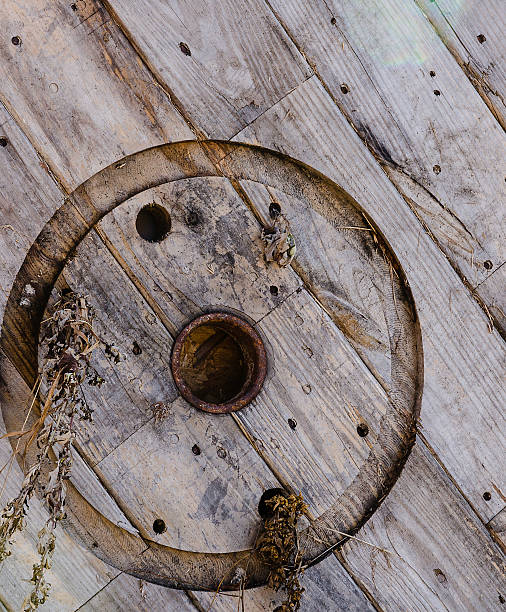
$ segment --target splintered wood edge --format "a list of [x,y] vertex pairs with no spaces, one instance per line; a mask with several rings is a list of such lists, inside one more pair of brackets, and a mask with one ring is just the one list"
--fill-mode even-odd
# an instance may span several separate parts
[[[127,199],[152,187],[186,178],[220,176],[234,180],[250,180],[268,185],[295,197],[303,196],[310,201],[316,211],[325,216],[329,201],[351,205],[363,212],[362,207],[340,187],[315,170],[287,156],[259,147],[224,141],[186,141],[155,147],[129,156],[100,171],[76,189],[47,223],[30,249],[12,287],[6,307],[0,338],[0,347],[31,389],[37,376],[38,342],[40,323],[52,289],[69,256],[91,228],[105,215]],[[379,230],[374,228],[384,252],[400,282],[397,291],[392,281],[392,302],[402,301],[409,306],[387,314],[392,358],[392,382],[387,412],[383,418],[379,435],[359,473],[333,506],[299,534],[299,549],[304,552],[303,564],[315,564],[346,540],[342,533],[352,535],[365,523],[388,493],[399,475],[415,441],[416,421],[420,410],[423,381],[423,361],[420,329],[411,292],[398,261]],[[240,588],[242,576],[247,575],[247,588],[265,584],[269,572],[253,550],[224,553],[202,553],[185,551],[161,545],[128,532],[105,518],[68,482],[65,528],[106,563],[141,579],[170,587],[197,590],[234,590]],[[2,409],[7,431],[20,430],[24,420],[23,407],[16,404],[7,393]],[[8,386],[8,370],[0,363],[4,385]],[[28,297],[22,292],[29,283],[36,293]]]

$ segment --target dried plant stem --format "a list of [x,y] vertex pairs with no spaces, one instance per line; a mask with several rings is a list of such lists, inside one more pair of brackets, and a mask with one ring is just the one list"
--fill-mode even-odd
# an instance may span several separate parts
[[[9,546],[16,531],[23,529],[29,501],[36,489],[41,489],[50,516],[38,535],[39,563],[33,565],[32,578],[33,589],[23,603],[23,612],[28,612],[45,603],[49,595],[50,585],[45,578],[45,571],[50,568],[56,543],[56,526],[65,516],[66,481],[70,478],[72,463],[72,447],[75,436],[76,420],[91,420],[91,411],[82,392],[82,384],[86,379],[90,385],[101,385],[104,381],[89,364],[92,353],[100,344],[92,325],[93,313],[85,298],[67,291],[53,307],[49,318],[44,321],[43,336],[47,350],[40,376],[32,391],[32,400],[21,431],[7,433],[7,437],[19,437],[9,463],[9,472],[14,458],[19,451],[19,445],[23,437],[27,436],[23,453],[26,461],[28,451],[35,441],[37,448],[36,459],[27,471],[18,495],[7,503],[1,515],[0,532],[0,562],[10,555]],[[26,425],[34,406],[42,394],[44,396],[39,416],[28,431]],[[47,482],[41,482],[52,450],[57,450],[56,464],[47,476]]]

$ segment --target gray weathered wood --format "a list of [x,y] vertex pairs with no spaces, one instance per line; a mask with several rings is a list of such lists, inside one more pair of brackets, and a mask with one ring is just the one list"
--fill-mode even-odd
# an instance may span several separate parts
[[416,444],[399,480],[386,500],[357,536],[369,543],[384,549],[389,553],[359,542],[351,541],[343,547],[343,556],[356,575],[362,580],[382,609],[391,611],[420,610],[501,610],[500,597],[504,597],[504,557],[483,526],[456,490],[450,486],[444,473],[435,463],[421,444]]
[[[230,138],[312,74],[310,70],[262,0],[239,2],[228,0],[218,3],[191,3],[184,0],[167,4],[161,0],[132,2],[125,0],[106,1],[114,17],[122,26],[136,47],[142,51],[154,73],[178,98],[194,124],[210,138]],[[180,43],[186,45],[191,55],[181,49]]]
[[[443,289],[447,291],[446,295],[443,291],[436,292],[436,303],[434,309],[430,309],[427,304],[428,300],[426,300],[424,308],[427,318],[427,322],[424,328],[430,330],[429,334],[434,335],[434,342],[441,343],[442,349],[444,344],[449,344],[451,350],[449,352],[454,351],[454,358],[448,360],[448,351],[444,350],[441,351],[432,349],[432,352],[428,355],[434,355],[435,361],[428,360],[431,366],[428,378],[430,380],[432,376],[440,377],[445,375],[446,372],[450,372],[450,380],[448,386],[442,385],[433,396],[434,399],[442,398],[442,407],[435,403],[429,411],[431,416],[428,428],[424,417],[423,421],[426,426],[425,435],[429,429],[428,439],[442,457],[446,467],[450,467],[450,471],[457,476],[457,480],[461,486],[464,480],[463,490],[466,494],[470,495],[472,502],[478,506],[480,511],[486,518],[490,518],[499,510],[498,506],[500,498],[494,495],[490,502],[481,501],[481,493],[489,488],[491,483],[496,484],[496,476],[501,474],[493,470],[494,474],[490,474],[490,479],[484,478],[479,463],[483,458],[484,469],[490,473],[490,469],[494,464],[494,449],[487,449],[468,442],[462,454],[463,442],[466,442],[466,436],[473,435],[475,438],[485,442],[485,444],[490,444],[489,440],[492,440],[491,446],[497,448],[497,442],[495,442],[495,437],[498,433],[493,431],[495,427],[500,428],[501,426],[497,421],[497,413],[493,411],[491,416],[486,412],[489,408],[489,404],[482,404],[482,398],[477,395],[484,391],[483,396],[488,399],[491,394],[490,389],[487,396],[486,385],[492,383],[492,390],[497,388],[497,384],[491,375],[483,381],[483,375],[487,368],[493,373],[496,368],[500,367],[500,362],[494,360],[497,353],[495,344],[490,345],[490,340],[487,336],[483,336],[480,331],[482,326],[484,327],[486,322],[484,317],[482,317],[480,312],[476,310],[476,306],[466,298],[462,299],[461,293],[466,291],[460,283],[459,285],[458,280],[452,284],[443,283]],[[46,122],[46,118],[40,111],[32,113],[30,109],[33,107],[43,108],[43,104],[39,103],[38,99],[42,100],[46,100],[42,90],[37,93],[37,86],[46,82],[42,79],[38,80],[32,76],[32,89],[29,93],[25,92],[23,95],[29,102],[25,102],[18,107],[20,109],[18,117],[26,128],[33,142],[42,144],[40,148],[44,153],[44,142],[48,143],[49,139],[44,134],[46,130],[51,135],[57,133],[59,137],[55,141],[47,146],[47,151],[50,151],[52,147],[58,153],[53,155],[47,154],[48,158],[64,160],[62,163],[59,162],[55,164],[59,176],[74,173],[75,177],[85,178],[89,174],[82,168],[87,168],[87,163],[90,167],[97,168],[93,164],[95,163],[94,150],[98,147],[97,140],[100,145],[104,138],[102,134],[107,133],[106,125],[108,121],[115,121],[114,117],[110,117],[104,122],[99,121],[93,124],[88,132],[82,131],[80,136],[77,140],[80,144],[80,148],[70,149],[69,144],[72,139],[72,131],[61,128],[58,122],[61,112],[66,111],[65,106],[71,107],[79,104],[81,109],[88,108],[87,101],[81,102],[81,95],[86,101],[86,95],[82,96],[81,85],[81,80],[73,78],[66,81],[69,93],[66,95],[64,107],[60,109],[60,115],[57,113],[52,114],[52,109],[43,112],[52,117],[52,123]],[[330,160],[330,172],[324,169],[330,176],[335,171],[336,161],[335,157],[331,154],[325,153],[325,147],[320,139],[315,147],[315,143],[306,143],[301,145],[304,141],[305,132],[310,132],[314,127],[310,120],[308,123],[309,113],[303,114],[304,119],[301,123],[302,128],[301,130],[302,134],[294,129],[290,122],[292,109],[288,108],[285,119],[285,113],[277,117],[281,127],[285,127],[287,122],[289,123],[291,132],[295,132],[295,138],[299,140],[298,147],[294,146],[292,150],[294,155],[317,166],[320,160],[318,155],[328,155],[327,159]],[[372,192],[374,197],[378,197],[378,193],[384,192],[385,198],[379,197],[380,207],[384,207],[388,211],[391,218],[395,218],[397,211],[393,208],[389,208],[384,204],[390,197],[397,205],[399,210],[403,210],[403,203],[393,191],[391,192],[384,186],[383,179],[372,170],[372,166],[369,160],[366,165],[369,169],[370,173],[362,183],[358,179],[355,186],[359,186],[355,193],[363,197],[357,198],[361,201],[365,201],[365,196]],[[99,18],[105,14],[101,11],[95,15],[84,13],[80,15],[79,20],[83,19],[89,16],[90,17],[77,28],[77,33],[81,29],[88,27],[90,35],[86,40],[83,36],[79,43],[75,44],[74,49],[77,49],[76,57],[89,57],[90,53],[88,46],[92,47],[89,42],[97,40],[98,33],[105,29],[100,24]],[[132,148],[125,147],[126,151],[134,150],[135,147],[134,142],[136,138],[143,137],[144,131],[139,127],[134,129],[130,129],[129,134],[134,135],[131,141],[127,135],[121,133],[121,121],[120,124],[113,123],[120,126],[116,128],[115,136],[109,141],[105,140],[105,144],[102,150],[101,157],[101,163],[109,163],[119,156],[119,149],[115,148],[118,139],[124,144],[124,137]],[[430,499],[429,510],[435,507],[439,512],[443,513],[449,511],[443,498],[448,489],[447,479],[436,479],[431,472],[425,488],[430,490],[430,496],[425,496]],[[432,603],[436,609],[442,605],[440,602],[449,602],[449,606],[456,602],[460,605],[461,602],[481,608],[483,602],[487,605],[493,606],[493,600],[483,599],[479,599],[480,593],[474,599],[466,590],[463,595],[459,594],[456,596],[451,592],[451,597],[445,596],[445,592],[432,600],[430,596],[424,594],[426,600]],[[442,260],[435,256],[435,250],[431,248],[427,248],[430,255],[428,262],[433,268],[436,277],[434,283],[437,288],[441,284],[441,280],[448,276],[453,279],[452,272],[444,262],[442,263],[443,273],[439,274],[437,269]],[[410,571],[408,581],[409,588],[402,586],[403,591],[408,594],[406,598],[406,606],[413,606],[413,603],[416,599],[415,587],[410,586],[414,584],[420,589],[420,582],[414,573]],[[474,374],[469,365],[465,363],[465,355],[471,354],[475,348],[479,357],[484,359],[483,367],[479,367]],[[114,88],[113,84],[115,81],[112,70],[108,69],[108,80],[104,76],[105,72],[101,63],[97,62],[95,65],[95,70],[99,69],[104,80],[103,88],[106,93],[110,87]],[[396,533],[407,533],[412,534],[416,533],[415,525],[418,525],[419,517],[410,516],[409,520],[406,521],[407,527],[403,528],[397,528]],[[464,530],[461,524],[460,525],[455,518],[451,524],[458,530],[461,537],[458,541],[459,546],[455,548],[460,551],[467,545],[466,536],[468,532]],[[27,66],[28,73],[33,75],[40,74],[41,68],[48,59],[42,54],[35,54],[31,57],[35,57],[39,63],[37,69]],[[389,587],[390,582],[385,578],[384,585],[384,593],[382,601],[391,602],[394,610],[396,604],[392,600],[394,590]],[[213,120],[210,114],[203,112],[203,120],[200,128],[204,131],[215,129],[213,126]],[[413,249],[400,249],[407,261],[412,258],[413,262],[410,268],[412,272],[417,265]],[[441,229],[443,233],[453,238],[453,234],[449,234],[448,229],[452,227],[447,218],[447,211],[443,211],[443,217],[438,217],[438,222],[445,222],[445,227]],[[65,39],[63,44],[61,37],[58,48],[63,49],[68,48],[68,44],[67,39],[70,40],[74,34],[69,27],[65,30]],[[431,538],[433,535],[430,531],[426,529],[426,522],[423,525],[424,534],[428,533],[423,543],[427,542],[427,550],[436,545]],[[21,50],[11,46],[7,36],[5,46],[2,48],[8,53],[12,50],[18,52],[26,50],[25,43],[25,39],[22,34],[23,43]],[[452,310],[452,316],[443,320],[441,327],[438,322],[438,317],[446,311],[446,303]],[[419,500],[417,489],[415,485],[411,485],[404,487],[406,491],[411,494],[413,500]],[[48,23],[51,28],[55,28],[55,14],[59,13],[49,13],[50,18],[43,22],[44,29]],[[345,138],[343,138],[343,144],[339,145],[345,147],[349,146],[349,142],[356,143],[346,130],[344,130]],[[444,492],[439,492],[436,496],[436,503],[431,499],[434,495],[432,483],[437,482]],[[420,293],[432,291],[433,286],[433,282],[420,285]],[[329,130],[328,126],[331,125],[335,128],[334,122],[328,122],[328,116],[322,119],[328,139]],[[468,384],[455,385],[452,379],[452,370],[454,377],[461,377]],[[417,570],[418,567],[425,567],[416,555],[412,562],[412,566]],[[477,575],[479,579],[485,584],[495,588],[495,583],[491,582],[484,582],[480,573],[476,570],[472,575]],[[72,155],[75,160],[71,163],[67,162],[65,151],[72,150]],[[467,556],[463,555],[469,568],[475,568],[474,561]],[[486,546],[486,538],[482,540],[472,540],[475,546]],[[124,49],[129,48],[122,38],[120,42],[114,47]],[[179,68],[177,77],[183,80],[186,76],[183,68]],[[322,103],[325,97],[320,97],[318,93],[314,97],[313,103]],[[152,101],[151,94],[146,93],[151,91],[151,87],[144,90],[145,99]],[[465,346],[466,350],[458,350],[460,340],[466,340]],[[124,61],[124,66],[129,66],[132,59],[133,61],[136,55],[130,55],[130,59]],[[422,234],[421,243],[423,256],[425,256],[424,248],[426,239]],[[463,430],[461,434],[457,426],[459,419],[463,420]],[[455,506],[460,508],[460,500],[459,496],[454,496],[450,498],[458,503]],[[49,11],[53,11],[53,6],[46,5],[44,14],[47,16]],[[275,137],[282,141],[282,137],[277,137],[275,129],[279,128],[272,125],[270,127]],[[435,360],[446,361],[448,362],[448,370]],[[466,395],[466,385],[474,395],[469,399]],[[93,30],[90,24],[93,24],[95,18],[97,20],[94,25],[98,26],[97,35]],[[132,103],[130,116],[136,116],[135,105]],[[461,324],[467,327],[468,334],[464,331],[460,333],[459,326]],[[413,187],[413,190],[416,195],[415,201],[421,197],[417,188]],[[423,468],[417,467],[412,481],[416,483],[418,470]],[[262,144],[269,141],[269,137],[264,135],[260,141]],[[453,563],[458,563],[459,555],[455,552],[455,558],[451,558]],[[484,560],[484,567],[489,567],[490,556]],[[215,70],[219,73],[224,70],[223,66],[217,65]],[[177,53],[181,53],[181,59],[186,60],[192,58],[185,56],[176,48]],[[242,116],[248,123],[249,119],[248,110]],[[430,571],[426,572],[420,572],[424,577],[431,576]],[[371,211],[376,212],[376,201],[371,206]],[[441,329],[445,330],[445,327],[451,326],[446,331],[451,333],[446,333],[440,334]],[[427,607],[431,608],[431,604],[420,604],[419,608]],[[90,69],[90,75],[87,82],[90,82],[93,77],[93,71]],[[71,183],[71,178],[63,181],[66,185],[76,183]],[[197,106],[199,105],[198,100],[192,99],[191,103]],[[451,334],[457,330],[457,339],[451,337]],[[490,426],[489,428],[485,427],[484,422],[488,419]],[[491,347],[492,359],[486,354]],[[364,571],[364,566],[361,563],[358,572]],[[120,98],[120,94],[115,98],[117,107]],[[128,94],[128,88],[121,90],[121,97],[126,91]],[[50,58],[51,62],[47,63],[49,67],[54,64],[54,60]],[[154,90],[161,95],[158,87],[152,86]],[[92,97],[95,103],[100,106],[101,102]],[[486,457],[478,456],[482,451],[485,451]],[[80,11],[84,3],[77,2]],[[412,232],[411,236],[412,240],[416,237],[416,232]],[[462,413],[457,413],[457,405],[462,409]],[[387,222],[379,225],[384,226],[389,228],[389,223]],[[158,137],[160,133],[156,127],[155,129],[156,137]],[[461,574],[455,574],[456,578],[462,580]],[[328,104],[330,109],[331,105],[327,98],[324,106]],[[349,160],[343,160],[342,164],[350,164]],[[261,55],[261,50],[259,50],[255,62]],[[398,227],[394,224],[394,230],[400,233]],[[451,391],[446,399],[445,393],[449,389]],[[464,371],[460,370],[461,363],[464,363]],[[235,86],[237,79],[229,81]],[[80,157],[80,151],[85,153],[85,157]],[[111,47],[108,51],[112,53],[116,50]],[[469,340],[470,335],[475,335],[475,339]],[[425,414],[427,412],[427,401],[424,407]],[[336,129],[335,134],[341,134],[343,133]],[[472,482],[473,478],[477,484],[473,487]],[[395,133],[395,127],[391,125],[391,130]],[[456,230],[458,237],[460,231],[458,226]],[[110,158],[107,154],[107,149],[110,149]],[[476,432],[473,430],[477,423],[478,427]],[[18,264],[11,269],[15,272]],[[110,22],[108,27],[113,28],[113,24]],[[23,107],[26,111],[26,115],[23,116]],[[70,169],[74,164],[77,170]],[[85,114],[83,110],[80,117],[84,117]],[[135,70],[138,70],[138,64],[135,64]],[[139,110],[139,115],[143,118],[142,112]],[[452,408],[452,399],[456,407]],[[408,224],[408,228],[413,229],[413,226]],[[188,66],[182,62],[181,67]],[[495,267],[499,262],[493,261]],[[444,412],[450,411],[448,417]],[[147,71],[148,79],[152,78]],[[10,106],[14,109],[14,101]],[[269,128],[269,123],[266,121],[267,129]],[[460,156],[462,152],[459,152],[455,155]],[[405,217],[401,216],[402,221],[405,221]],[[158,72],[163,71],[163,65]],[[59,85],[54,80],[50,82]],[[93,85],[88,85],[89,91]],[[494,274],[491,275],[490,280],[494,278]],[[24,72],[20,72],[19,74],[24,76]],[[475,249],[475,256],[479,250]],[[97,139],[97,130],[100,135]],[[437,574],[436,579],[442,575]],[[60,92],[62,88],[59,88],[57,93]],[[311,153],[316,149],[316,154]],[[452,461],[447,461],[449,456]],[[468,469],[469,475],[465,476]],[[357,153],[358,146],[357,149],[352,149]],[[448,245],[453,244],[449,240]],[[445,569],[445,575],[448,576],[448,574]],[[156,50],[152,53],[156,55]],[[106,94],[103,99],[107,99]],[[427,214],[427,219],[431,216]],[[466,255],[461,255],[465,259]],[[437,413],[442,411],[442,415]],[[436,440],[436,444],[434,446],[434,440]],[[489,513],[485,510],[489,508]],[[36,13],[32,13],[32,18],[35,14]],[[357,158],[361,159],[360,154]],[[75,64],[69,64],[71,67]],[[267,104],[263,110],[266,110]],[[417,255],[420,256],[420,250]],[[434,367],[431,367],[435,364],[438,364]],[[228,23],[225,28],[229,27]],[[325,165],[324,162],[320,167]],[[142,22],[142,18],[138,21]],[[117,32],[116,28],[113,32]],[[52,90],[56,89],[52,86]],[[224,120],[228,120],[226,116]],[[307,127],[311,124],[311,128]],[[66,167],[68,163],[69,169]],[[436,203],[432,203],[436,207]],[[480,488],[483,484],[484,488]],[[468,548],[463,550],[471,550]],[[390,572],[389,577],[393,573]],[[494,600],[496,604],[498,600]],[[223,29],[220,24],[220,29]],[[374,582],[374,577],[371,581]],[[93,52],[91,56],[94,57]],[[378,190],[378,183],[380,187]],[[12,11],[13,15],[15,10]],[[302,146],[305,147],[304,151]]]
[[[497,332],[489,333],[486,316],[410,211],[404,205],[402,199],[366,150],[343,116],[331,101],[315,77],[302,85],[236,137],[238,141],[261,144],[300,158],[344,186],[366,209],[371,218],[377,223],[399,258],[412,288],[422,327],[425,367],[425,381],[421,420],[425,435],[439,457],[482,516],[488,520],[503,506],[499,496],[494,496],[490,502],[483,501],[482,493],[494,483],[499,487],[504,475],[501,466],[504,390],[501,380],[504,346]],[[470,360],[468,355],[480,355],[479,359]],[[328,139],[329,130],[333,135],[333,140]]]
[[505,108],[505,99],[506,81],[504,69],[506,54],[504,42],[504,6],[501,0],[490,0],[484,3],[477,0],[469,0],[463,3],[458,0],[415,0],[427,17],[441,38],[502,126],[506,127]]
[[[51,609],[60,612],[67,612],[78,607],[88,599],[100,588],[106,585],[119,572],[98,559],[92,552],[83,549],[58,526],[57,533],[57,547],[52,568],[48,573],[48,581],[52,584]],[[19,610],[25,597],[30,591],[32,585],[28,582],[32,574],[32,564],[37,562],[37,535],[49,515],[36,496],[31,500],[24,532],[16,534],[11,556],[0,567],[0,600],[8,610]],[[16,495],[24,477],[16,460],[14,460],[6,480],[7,468],[0,477],[0,506],[3,508],[7,501]],[[2,376],[6,376],[6,368],[9,368],[9,391],[22,406],[29,406],[30,392],[12,366],[2,356],[1,363]],[[0,439],[0,467],[9,461],[13,452],[7,438]],[[87,488],[90,499],[95,495],[88,479]],[[106,504],[106,513],[110,513],[111,509],[110,505]],[[0,435],[4,433],[5,429],[2,421]]]
[[184,592],[164,588],[150,583],[146,583],[124,573],[121,573],[74,612],[123,612],[127,610],[134,610],[138,612],[195,612],[195,606]]
[[6,138],[6,146],[0,147],[0,207],[1,211],[0,226],[0,317],[3,317],[3,312],[12,283],[28,249],[37,236],[42,226],[63,201],[63,196],[47,172],[24,134],[2,106],[0,106],[0,138]]
[[[9,2],[2,2],[0,17],[6,34],[0,46],[0,72],[2,83],[0,98],[25,131],[35,147],[55,170],[57,178],[70,191],[95,172],[129,153],[163,142],[193,138],[193,134],[133,50],[100,2],[93,0],[70,2],[39,0],[27,3]],[[21,44],[16,46],[11,43],[11,36],[20,36]]]
[[476,288],[480,295],[488,306],[490,312],[503,332],[503,338],[506,333],[506,318],[504,300],[506,281],[506,266],[502,264]]
[[[503,162],[506,146],[504,133],[414,2],[371,0],[359,3],[348,0],[286,2],[282,0],[271,0],[270,5],[363,141],[367,144],[410,206],[452,263],[473,287],[491,273],[483,263],[491,259],[495,267],[505,261],[504,211],[499,202],[506,199]],[[463,6],[458,10],[464,14],[468,8]]]

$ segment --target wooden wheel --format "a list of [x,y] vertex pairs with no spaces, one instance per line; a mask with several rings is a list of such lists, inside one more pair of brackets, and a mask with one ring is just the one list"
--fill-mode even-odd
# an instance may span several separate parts
[[[5,311],[0,344],[30,387],[37,374],[39,326],[52,291],[61,272],[72,287],[88,294],[98,313],[101,332],[119,342],[138,343],[130,334],[141,336],[147,360],[130,371],[130,397],[148,404],[158,398],[189,417],[195,410],[179,397],[169,371],[173,337],[196,316],[212,311],[231,312],[250,322],[267,348],[267,376],[258,397],[234,416],[239,438],[246,435],[273,474],[284,485],[302,489],[316,517],[298,536],[305,563],[318,562],[343,541],[343,533],[353,534],[377,508],[397,478],[413,444],[422,388],[421,338],[410,290],[396,259],[373,222],[364,216],[358,203],[333,182],[299,162],[267,150],[229,142],[178,142],[139,152],[101,171],[76,189],[39,234],[17,276]],[[170,587],[198,589],[238,589],[241,575],[248,575],[248,588],[266,582],[267,572],[252,550],[220,553],[192,552],[152,541],[146,534],[134,535],[105,518],[74,485],[68,487],[66,528],[107,563],[140,578]],[[274,200],[291,224],[298,252],[290,268],[264,262],[259,235]],[[105,408],[90,395],[99,419],[89,439],[79,440],[86,458],[95,463],[104,451],[104,418],[130,418],[124,398],[115,414],[113,391]],[[19,406],[8,402],[1,407],[8,430],[20,430],[25,416]],[[206,413],[209,427],[225,427],[224,417]],[[196,472],[187,460],[180,467],[198,484]],[[171,453],[169,439],[163,452]],[[328,487],[314,484],[326,479]]]

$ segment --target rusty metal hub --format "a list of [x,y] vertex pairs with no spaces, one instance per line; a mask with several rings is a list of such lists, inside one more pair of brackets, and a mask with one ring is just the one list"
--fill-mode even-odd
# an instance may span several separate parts
[[263,342],[257,331],[247,322],[241,318],[230,313],[216,312],[200,316],[186,326],[176,339],[173,350],[171,363],[173,376],[181,395],[192,405],[204,411],[214,413],[227,413],[239,410],[252,401],[260,391],[266,375],[267,367],[267,357]]

